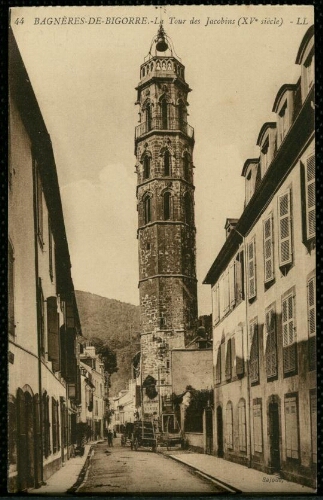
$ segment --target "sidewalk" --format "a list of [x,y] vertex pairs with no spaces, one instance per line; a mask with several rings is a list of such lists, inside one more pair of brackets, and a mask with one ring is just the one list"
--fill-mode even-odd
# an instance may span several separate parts
[[46,485],[40,487],[40,488],[28,490],[28,494],[40,496],[50,494],[63,494],[70,490],[78,480],[82,470],[90,454],[91,446],[97,442],[93,442],[85,445],[84,456],[77,456],[66,461],[65,464],[46,481]]
[[270,475],[214,456],[190,452],[175,451],[172,453],[164,453],[172,459],[187,465],[191,467],[199,473],[225,487],[231,492],[256,493],[262,493],[281,494],[285,493],[292,494],[315,494],[315,490],[311,488],[303,486],[299,484],[282,479],[277,475]]

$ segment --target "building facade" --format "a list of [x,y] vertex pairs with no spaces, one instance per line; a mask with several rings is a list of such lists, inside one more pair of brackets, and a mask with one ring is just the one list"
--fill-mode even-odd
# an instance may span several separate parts
[[312,26],[304,36],[297,54],[296,62],[300,67],[300,78],[296,83],[282,85],[272,106],[277,119],[262,126],[257,141],[260,151],[259,158],[248,159],[243,166],[242,174],[245,178],[246,193],[245,208],[239,220],[228,219],[226,225],[227,239],[204,280],[212,287],[215,386],[214,395],[214,454],[271,473],[280,473],[283,478],[315,487],[317,458],[316,397],[316,325],[315,272],[315,166],[314,143],[314,30]]
[[93,440],[103,439],[107,427],[106,416],[107,380],[104,368],[104,364],[100,355],[96,353],[95,347],[88,344],[86,345],[80,344],[80,361],[82,388],[81,413],[80,412],[79,424],[87,424],[87,438]]
[[[161,26],[157,36],[153,41],[149,54],[140,68],[140,81],[136,89],[140,121],[135,131],[135,144],[137,188],[139,266],[139,287],[142,329],[141,336],[141,379],[143,390],[143,414],[162,413],[162,399],[171,393],[170,364],[170,352],[172,348],[182,348],[193,338],[197,317],[197,285],[195,265],[196,256],[194,210],[193,162],[194,130],[187,122],[187,97],[190,89],[185,80],[185,67],[174,55],[171,43]],[[157,397],[156,385],[161,386]]]
[[14,38],[10,30],[9,35],[9,140],[8,203],[9,216],[8,227],[8,333],[9,345],[8,460],[8,488],[10,492],[25,491],[29,488],[38,487],[69,458],[75,435],[77,407],[80,401],[80,387],[79,364],[76,346],[76,337],[81,334],[81,330],[71,274],[71,266],[66,236],[54,157],[50,139],[27,73]]

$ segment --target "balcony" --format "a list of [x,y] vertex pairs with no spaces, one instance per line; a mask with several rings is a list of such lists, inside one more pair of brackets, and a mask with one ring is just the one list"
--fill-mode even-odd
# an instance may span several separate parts
[[189,125],[188,123],[184,122],[179,123],[177,119],[167,120],[167,123],[160,118],[154,118],[149,121],[147,121],[140,124],[135,128],[135,140],[149,132],[158,130],[169,131],[180,131],[189,137],[189,138],[194,139],[194,128]]

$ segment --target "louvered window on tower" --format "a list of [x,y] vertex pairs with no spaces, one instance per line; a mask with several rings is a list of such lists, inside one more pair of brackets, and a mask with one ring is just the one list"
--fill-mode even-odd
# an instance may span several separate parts
[[150,177],[150,157],[147,155],[145,155],[143,163],[144,171],[144,179],[146,179]]
[[307,287],[307,292],[308,314],[308,332],[309,340],[308,338],[309,348],[309,370],[312,371],[316,369],[317,362],[316,359],[316,280],[315,276],[308,280]]
[[164,155],[164,174],[165,176],[169,176],[170,174],[170,154],[168,150],[167,149]]
[[144,218],[145,224],[148,224],[150,221],[151,223],[151,200],[150,196],[147,196],[144,200]]
[[280,266],[284,266],[292,263],[292,227],[291,204],[291,192],[289,188],[285,193],[278,197],[278,206],[279,228],[279,262]]
[[253,385],[254,384],[259,382],[259,354],[258,331],[258,322],[256,318],[250,322],[249,327],[250,351],[249,369],[250,381]]
[[267,379],[269,379],[277,376],[277,348],[276,325],[276,318],[275,309],[273,306],[266,312],[265,321],[265,330],[266,336],[265,343],[266,371]]
[[264,256],[264,283],[270,283],[274,278],[274,258],[273,235],[273,219],[271,214],[268,218],[264,220],[263,227],[263,234]]
[[256,297],[256,265],[255,244],[255,240],[254,237],[248,245],[248,299],[252,299]]
[[295,317],[295,305],[294,307],[295,299],[293,293],[290,293],[287,297],[283,298],[282,303],[282,323],[283,345],[283,354],[284,374],[292,374],[297,371],[297,345],[296,340]]
[[306,222],[307,238],[308,240],[314,238],[316,233],[316,216],[315,193],[315,158],[314,154],[307,158],[306,165]]
[[164,216],[164,220],[168,220],[172,217],[170,217],[171,213],[171,195],[169,192],[165,192],[163,198],[163,202]]

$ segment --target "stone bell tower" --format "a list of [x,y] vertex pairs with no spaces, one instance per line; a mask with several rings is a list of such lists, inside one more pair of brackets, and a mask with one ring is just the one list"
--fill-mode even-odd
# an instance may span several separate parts
[[173,47],[161,24],[157,36],[152,42],[149,54],[140,68],[140,81],[137,87],[137,104],[139,108],[139,123],[135,130],[135,144],[137,188],[139,266],[139,285],[142,331],[141,336],[141,377],[143,401],[143,413],[159,415],[169,407],[172,390],[170,349],[184,348],[194,335],[197,319],[196,247],[195,238],[193,166],[194,129],[187,123],[187,95],[191,90],[185,80],[185,68],[178,58],[174,56]]

